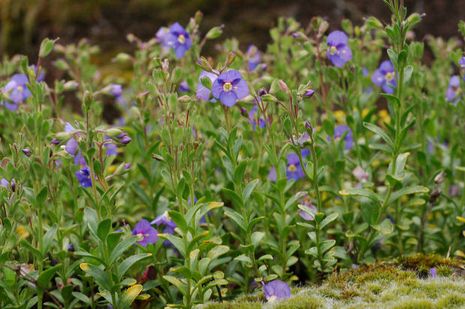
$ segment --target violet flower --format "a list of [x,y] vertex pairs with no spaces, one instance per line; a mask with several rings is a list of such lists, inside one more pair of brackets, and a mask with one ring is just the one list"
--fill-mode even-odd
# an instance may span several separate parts
[[348,37],[344,32],[340,31],[333,31],[328,35],[327,40],[328,48],[327,55],[328,59],[332,62],[334,66],[339,67],[343,67],[346,63],[352,59],[352,52],[348,44]]
[[216,81],[217,77],[218,76],[214,74],[206,71],[202,71],[200,74],[198,81],[196,92],[196,97],[201,100],[205,101],[209,101],[210,100],[211,90],[206,87],[202,84],[201,79],[205,77],[209,78],[212,84]]
[[390,94],[394,93],[394,90],[397,86],[395,69],[392,63],[388,59],[387,61],[382,62],[378,69],[374,73],[371,78],[373,83],[378,86],[382,88],[384,92]]
[[280,280],[273,280],[273,281],[266,283],[262,282],[263,290],[264,295],[267,301],[271,302],[277,300],[285,299],[290,298],[291,294],[291,290],[288,284]]
[[460,77],[457,75],[453,75],[450,79],[447,91],[446,92],[446,100],[451,103],[456,104],[457,104],[458,99],[460,92]]
[[220,100],[222,104],[228,107],[235,105],[237,101],[249,95],[249,89],[247,84],[240,73],[236,70],[230,70],[223,73],[214,81],[212,88],[212,93],[215,98]]
[[135,226],[132,232],[132,234],[142,238],[141,239],[137,241],[141,246],[145,247],[149,244],[153,244],[157,242],[158,238],[158,234],[156,229],[152,227],[150,223],[146,220],[142,218]]

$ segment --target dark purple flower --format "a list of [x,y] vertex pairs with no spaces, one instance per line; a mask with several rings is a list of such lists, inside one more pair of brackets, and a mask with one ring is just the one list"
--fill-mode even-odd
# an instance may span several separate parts
[[132,232],[132,234],[142,238],[137,242],[142,246],[145,247],[149,244],[153,244],[157,242],[158,238],[158,234],[156,229],[152,227],[150,223],[146,220],[142,218],[135,226]]
[[288,284],[280,280],[273,280],[273,281],[266,283],[262,282],[263,290],[264,295],[267,301],[271,302],[277,300],[285,299],[290,298],[291,294],[291,290]]
[[161,43],[165,47],[169,47],[175,51],[176,58],[182,58],[192,45],[192,42],[189,33],[178,23],[173,23],[167,31],[163,30],[160,32],[161,28],[157,33],[157,37]]
[[351,129],[348,126],[344,125],[339,125],[335,127],[334,132],[334,139],[336,140],[340,139],[345,133],[344,141],[345,145],[345,150],[349,150],[352,149],[353,145],[353,138]]
[[396,79],[396,75],[394,67],[390,61],[386,60],[387,61],[382,62],[378,69],[374,73],[371,78],[373,83],[378,86],[382,88],[384,92],[390,94],[394,93],[394,89],[396,88],[397,84]]
[[32,151],[28,148],[24,148],[23,150],[22,148],[22,152],[28,157],[30,157],[32,155]]
[[90,171],[88,167],[86,166],[76,172],[75,174],[77,179],[79,183],[83,188],[87,188],[92,186],[92,181],[90,175]]
[[223,105],[230,107],[236,104],[237,101],[249,95],[249,91],[248,86],[246,82],[243,78],[241,74],[236,70],[230,70],[223,73],[214,81],[212,88],[212,93],[215,98],[220,100]]
[[266,120],[260,117],[257,117],[258,113],[258,107],[257,105],[253,105],[255,106],[249,111],[248,115],[249,121],[251,124],[253,128],[253,130],[255,130],[257,126],[262,129],[265,128],[266,124]]
[[128,134],[124,132],[122,133],[117,136],[118,140],[121,144],[126,145],[128,144],[133,140],[127,135]]
[[348,44],[348,37],[344,32],[340,31],[333,31],[328,35],[327,40],[328,47],[327,56],[330,61],[337,67],[343,67],[346,63],[352,59],[352,52]]
[[181,92],[189,92],[190,90],[188,83],[186,81],[182,81],[179,85],[178,89],[180,93]]
[[451,103],[456,104],[458,99],[458,96],[460,92],[460,77],[457,75],[455,75],[450,78],[450,79],[448,88],[446,94],[446,100]]
[[200,74],[196,92],[196,97],[201,100],[205,101],[209,101],[210,99],[211,90],[206,87],[202,84],[201,80],[205,77],[209,78],[212,84],[216,81],[217,77],[218,76],[214,74],[209,72],[203,71]]
[[150,224],[154,224],[158,226],[159,227],[164,227],[163,233],[170,234],[174,234],[174,231],[176,227],[176,224],[172,221],[167,212],[164,212],[163,214],[159,216],[151,222],[150,223]]
[[5,107],[11,111],[16,111],[21,103],[22,103],[32,94],[27,87],[28,81],[28,77],[24,74],[14,74],[8,83],[3,87],[2,91],[7,100],[2,103]]
[[257,47],[254,45],[250,45],[247,50],[246,55],[246,56],[248,60],[248,67],[249,71],[251,71],[255,70],[258,65],[260,64],[261,58],[261,54]]

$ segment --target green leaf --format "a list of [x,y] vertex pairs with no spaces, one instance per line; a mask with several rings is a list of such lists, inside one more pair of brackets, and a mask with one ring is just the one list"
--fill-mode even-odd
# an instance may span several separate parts
[[394,144],[392,140],[386,132],[381,128],[374,124],[373,124],[365,122],[364,121],[363,126],[366,128],[382,138],[388,145],[392,148]]
[[110,275],[96,266],[91,264],[86,265],[88,266],[87,270],[85,272],[86,274],[91,276],[99,286],[105,290],[110,291],[112,290],[112,281]]
[[37,285],[41,288],[46,289],[50,283],[52,279],[53,275],[54,276],[58,269],[60,269],[62,265],[60,264],[58,264],[54,266],[47,269],[39,275],[39,276],[37,280]]
[[98,224],[97,234],[99,238],[104,242],[107,236],[110,231],[112,222],[111,223],[111,219],[105,219]]
[[385,219],[382,223],[378,225],[374,225],[373,228],[385,236],[390,234],[394,231],[394,227],[389,219]]
[[320,229],[322,229],[335,220],[336,220],[339,215],[338,213],[332,213],[323,219],[323,220],[320,224]]
[[257,231],[253,233],[252,232],[251,238],[252,244],[254,247],[258,247],[259,244],[264,237],[266,233]]
[[248,201],[251,195],[259,183],[259,179],[255,179],[247,184],[243,191],[242,195],[242,199],[244,203]]
[[39,53],[39,57],[42,58],[43,58],[49,55],[53,49],[55,44],[55,43],[59,38],[52,40],[45,38],[41,43]]
[[186,294],[186,286],[182,281],[177,278],[173,276],[166,275],[162,277],[164,278],[164,279],[173,285],[184,295]]
[[110,256],[109,261],[109,265],[110,265],[123,255],[124,252],[137,242],[137,238],[133,236],[130,237],[125,239],[118,243],[111,253]]
[[207,257],[212,260],[216,259],[217,258],[222,255],[226,254],[230,249],[229,247],[224,245],[220,245],[215,247],[208,252]]
[[166,239],[170,241],[173,245],[181,254],[181,255],[185,257],[186,251],[185,245],[183,239],[182,239],[179,237],[169,234],[159,234],[159,236]]
[[345,196],[360,196],[368,198],[376,202],[380,202],[383,200],[382,199],[379,195],[372,191],[367,189],[360,188],[349,188],[351,189],[341,190],[339,193],[340,195]]
[[408,187],[405,187],[397,191],[392,194],[389,200],[389,204],[395,201],[401,197],[405,195],[416,194],[425,194],[429,192],[429,190],[427,187],[416,185]]
[[389,166],[389,171],[391,171],[392,172],[387,175],[391,183],[392,184],[396,182],[401,182],[403,179],[405,174],[404,171],[407,159],[410,154],[410,153],[406,152],[408,153],[403,153],[398,155],[395,162],[396,162],[395,169],[392,173],[393,166],[392,168],[392,162]]
[[117,271],[120,281],[122,278],[130,268],[131,267],[136,263],[141,260],[149,257],[153,255],[150,253],[145,253],[141,254],[133,255],[127,258],[120,263],[117,268]]
[[245,225],[244,219],[238,212],[231,208],[225,208],[225,212],[224,210],[225,215],[234,221],[243,231],[247,231],[247,227]]

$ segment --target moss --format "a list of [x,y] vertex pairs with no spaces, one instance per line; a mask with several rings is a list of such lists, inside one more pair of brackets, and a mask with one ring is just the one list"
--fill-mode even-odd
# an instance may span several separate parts
[[437,308],[463,308],[465,304],[465,296],[462,294],[456,293],[452,293],[450,294],[445,296],[440,299],[437,303]]
[[[361,308],[397,308],[401,309],[416,308],[465,308],[465,278],[460,262],[436,256],[429,257],[417,255],[400,259],[397,265],[393,263],[379,263],[333,274],[325,281],[321,285],[304,288],[294,288],[290,299],[279,302],[265,304],[262,293],[242,297],[231,303],[216,304],[212,307],[204,307],[213,309],[234,308],[277,308],[281,309],[294,308],[334,308],[338,309]],[[430,278],[429,271],[430,267],[436,267],[438,278]],[[420,274],[426,271],[426,275]]]

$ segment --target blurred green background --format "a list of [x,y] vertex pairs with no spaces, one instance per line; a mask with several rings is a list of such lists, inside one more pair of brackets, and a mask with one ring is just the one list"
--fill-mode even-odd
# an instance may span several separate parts
[[[279,16],[293,16],[304,24],[308,23],[312,16],[319,15],[329,19],[334,29],[341,19],[347,17],[358,23],[366,16],[373,15],[385,20],[389,18],[382,0],[272,0],[231,0],[227,1],[201,0],[0,0],[0,53],[10,55],[16,53],[32,55],[43,37],[61,37],[61,43],[71,42],[84,37],[89,38],[93,43],[97,43],[105,50],[110,51],[127,47],[126,34],[133,33],[145,40],[151,38],[159,27],[177,21],[185,25],[198,9],[205,14],[201,30],[207,31],[211,26],[225,24],[225,37],[237,37],[244,46],[253,43],[263,48],[269,40],[268,32]],[[465,17],[465,0],[404,0],[410,10],[426,14],[426,18],[418,29],[419,39],[427,33],[448,37],[456,35],[458,19]]]

